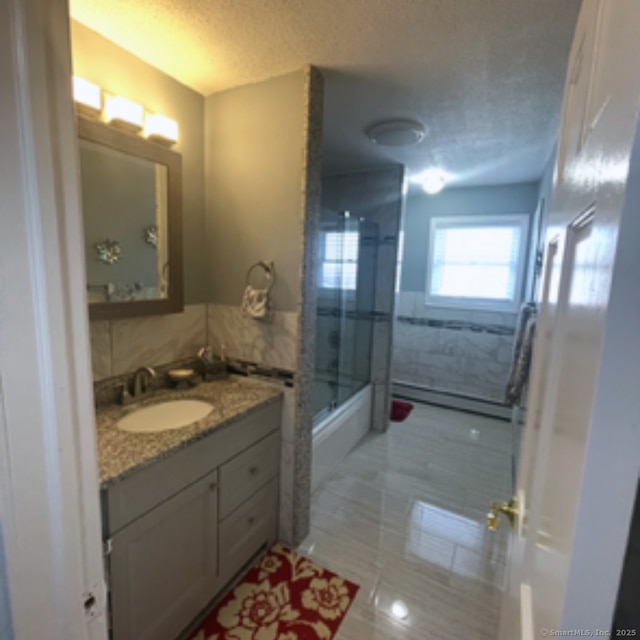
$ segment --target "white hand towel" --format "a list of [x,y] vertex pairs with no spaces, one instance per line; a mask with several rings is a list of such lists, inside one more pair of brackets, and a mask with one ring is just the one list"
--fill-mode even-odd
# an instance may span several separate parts
[[241,307],[244,315],[256,319],[267,320],[271,318],[272,310],[268,289],[256,289],[249,284],[245,290]]

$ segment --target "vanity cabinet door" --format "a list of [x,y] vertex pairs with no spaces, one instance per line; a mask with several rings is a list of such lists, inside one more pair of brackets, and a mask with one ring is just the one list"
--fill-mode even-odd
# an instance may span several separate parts
[[142,516],[112,537],[111,570],[111,585],[113,633],[114,640],[173,640],[214,596],[218,588],[217,541],[217,472],[213,472]]
[[223,581],[227,582],[263,547],[267,549],[275,542],[277,525],[278,501],[278,482],[275,478],[220,523],[220,574]]

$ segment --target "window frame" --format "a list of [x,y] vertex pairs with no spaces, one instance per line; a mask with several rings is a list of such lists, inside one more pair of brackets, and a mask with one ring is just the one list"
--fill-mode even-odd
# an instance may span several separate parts
[[[522,302],[523,290],[527,260],[527,252],[530,221],[530,215],[525,213],[511,214],[451,215],[431,217],[426,270],[425,297],[424,306],[429,306],[476,310],[511,312],[517,311]],[[517,226],[521,229],[519,252],[513,300],[474,298],[435,295],[431,293],[431,283],[433,267],[436,233],[438,228],[504,226],[511,227]]]

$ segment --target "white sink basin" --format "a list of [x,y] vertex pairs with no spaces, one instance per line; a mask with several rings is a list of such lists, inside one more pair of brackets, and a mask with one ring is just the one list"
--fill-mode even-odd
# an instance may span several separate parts
[[176,429],[190,425],[209,414],[214,407],[210,403],[198,400],[184,399],[164,402],[141,408],[125,416],[117,422],[117,427],[125,431],[139,433],[148,433]]

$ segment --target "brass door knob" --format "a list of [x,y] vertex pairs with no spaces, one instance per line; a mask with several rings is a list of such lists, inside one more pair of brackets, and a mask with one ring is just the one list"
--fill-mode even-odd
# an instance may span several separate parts
[[486,526],[490,531],[494,531],[498,530],[500,523],[500,514],[504,514],[507,518],[512,526],[515,526],[519,513],[519,507],[517,499],[514,497],[507,503],[503,503],[491,502],[490,509],[486,517]]

